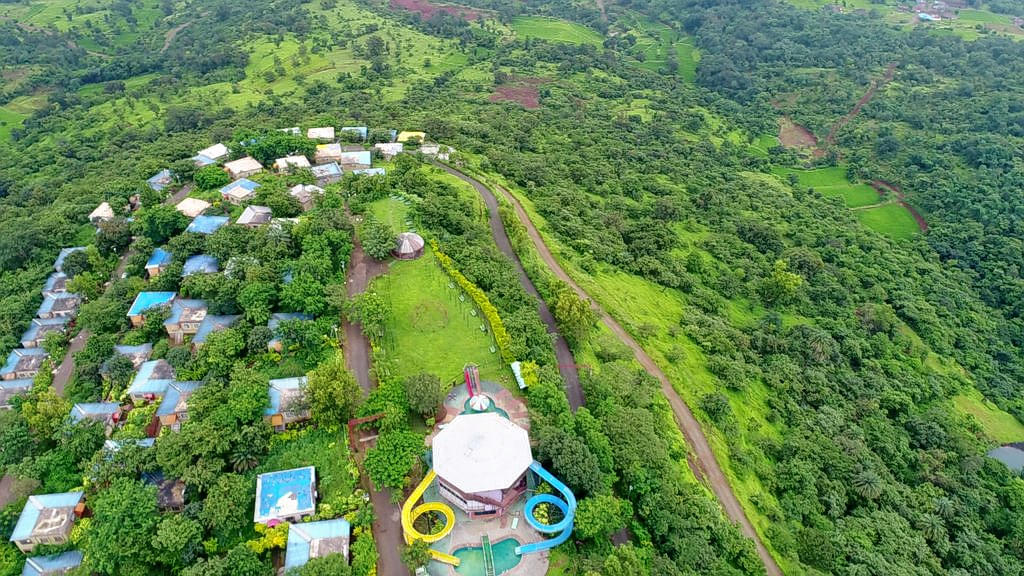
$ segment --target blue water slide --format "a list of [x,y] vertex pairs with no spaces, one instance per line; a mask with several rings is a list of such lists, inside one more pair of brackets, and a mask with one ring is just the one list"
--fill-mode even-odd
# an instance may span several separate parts
[[[545,469],[539,462],[535,461],[530,465],[530,470],[561,493],[562,499],[550,494],[538,494],[527,500],[524,509],[524,518],[529,525],[536,530],[543,533],[561,533],[553,538],[519,546],[515,550],[515,554],[520,555],[543,551],[553,548],[568,540],[572,533],[574,517],[577,505],[576,499],[572,491],[562,482]],[[563,519],[555,524],[546,524],[539,521],[534,514],[536,506],[542,503],[553,504],[563,512]]]

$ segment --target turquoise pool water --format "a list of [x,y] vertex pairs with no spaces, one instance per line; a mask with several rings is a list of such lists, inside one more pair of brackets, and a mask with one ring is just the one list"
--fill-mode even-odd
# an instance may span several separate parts
[[[455,550],[452,554],[460,559],[460,564],[455,568],[457,573],[469,576],[484,576],[485,572],[482,548],[478,546],[474,547],[466,547]],[[515,554],[515,548],[520,544],[513,538],[507,538],[491,545],[495,568],[495,574],[501,574],[513,568],[519,563],[521,558]]]

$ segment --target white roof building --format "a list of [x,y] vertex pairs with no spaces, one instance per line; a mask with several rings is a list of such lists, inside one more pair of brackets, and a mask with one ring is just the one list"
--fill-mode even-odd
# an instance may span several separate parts
[[378,143],[373,146],[374,148],[380,151],[381,155],[388,159],[392,158],[403,151],[404,147],[403,143]]
[[206,157],[214,160],[218,160],[227,156],[231,151],[222,143],[218,143],[209,147],[199,151],[196,155]]
[[175,206],[177,210],[184,215],[190,218],[194,218],[203,213],[206,209],[210,207],[210,203],[197,198],[185,198]]
[[112,219],[114,218],[114,212],[109,203],[107,202],[103,202],[89,214],[89,218],[90,222],[96,223]]
[[268,223],[272,217],[272,211],[270,207],[263,206],[249,205],[242,213],[235,223],[239,225],[253,227]]
[[257,160],[249,156],[244,157],[224,164],[224,168],[233,179],[245,178],[262,171],[263,167]]
[[335,131],[334,127],[319,127],[317,128],[309,128],[307,131],[307,138],[311,139],[331,141],[335,139]]
[[311,165],[308,159],[302,155],[297,155],[278,158],[275,162],[274,167],[279,172],[285,172],[293,168],[310,168]]
[[460,414],[436,435],[432,444],[434,469],[439,477],[465,494],[473,494],[510,488],[518,481],[529,467],[533,460],[527,431],[499,414],[493,413]]

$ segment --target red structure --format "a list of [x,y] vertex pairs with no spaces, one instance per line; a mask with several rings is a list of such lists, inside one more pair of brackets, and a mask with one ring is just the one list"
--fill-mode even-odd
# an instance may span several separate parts
[[481,393],[480,390],[480,383],[478,366],[474,364],[467,364],[464,368],[464,377],[468,393],[470,398]]

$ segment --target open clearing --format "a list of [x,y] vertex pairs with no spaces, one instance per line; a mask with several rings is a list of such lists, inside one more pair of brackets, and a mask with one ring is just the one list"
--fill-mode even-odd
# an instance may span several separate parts
[[987,435],[1001,444],[1024,441],[1024,425],[1011,415],[984,398],[976,389],[971,388],[968,392],[955,396],[952,400],[955,408],[961,413],[973,416]]
[[791,168],[776,169],[775,173],[785,177],[791,174],[796,174],[800,187],[811,188],[825,196],[841,198],[848,207],[853,208],[872,205],[879,202],[879,195],[873,187],[865,183],[850,183],[846,177],[846,170],[844,166],[836,166],[811,170],[789,169]]
[[4,107],[0,107],[0,140],[6,140],[10,139],[12,130],[19,127],[23,121],[27,116]]
[[390,0],[390,7],[418,13],[423,20],[428,20],[438,13],[441,12],[454,16],[460,16],[468,21],[473,21],[481,18],[482,14],[479,11],[469,8],[447,4],[438,4],[423,0]]
[[780,126],[778,135],[778,139],[782,145],[788,148],[800,149],[807,148],[817,148],[818,140],[816,136],[808,129],[800,125],[795,123],[787,117],[780,118]]
[[545,82],[545,79],[528,77],[526,78],[516,78],[508,82],[495,87],[495,91],[491,94],[489,98],[491,102],[510,101],[515,102],[527,109],[535,109],[540,107],[540,102],[539,85]]
[[632,30],[633,34],[637,36],[637,40],[632,50],[639,56],[642,55],[639,65],[643,68],[656,72],[662,71],[667,63],[669,54],[674,51],[678,67],[677,74],[689,83],[696,80],[696,68],[701,57],[692,37],[686,36],[663,24],[644,18],[636,17]]
[[898,203],[891,203],[858,211],[857,215],[862,224],[878,232],[895,239],[909,239],[919,232],[918,224],[911,213],[905,207]]
[[579,24],[563,20],[534,16],[520,16],[513,19],[511,25],[517,35],[524,38],[536,38],[550,41],[571,43],[600,45],[604,39],[598,32]]
[[384,341],[387,358],[392,361],[396,376],[401,377],[427,372],[437,375],[446,382],[458,377],[465,363],[473,362],[478,364],[484,378],[498,380],[506,373],[497,354],[491,352],[491,335],[480,331],[480,325],[485,323],[479,313],[472,315],[473,306],[469,298],[460,302],[458,289],[450,286],[451,281],[439,266],[429,246],[420,259],[393,262],[387,274],[374,280],[369,289],[383,296],[390,310]]

